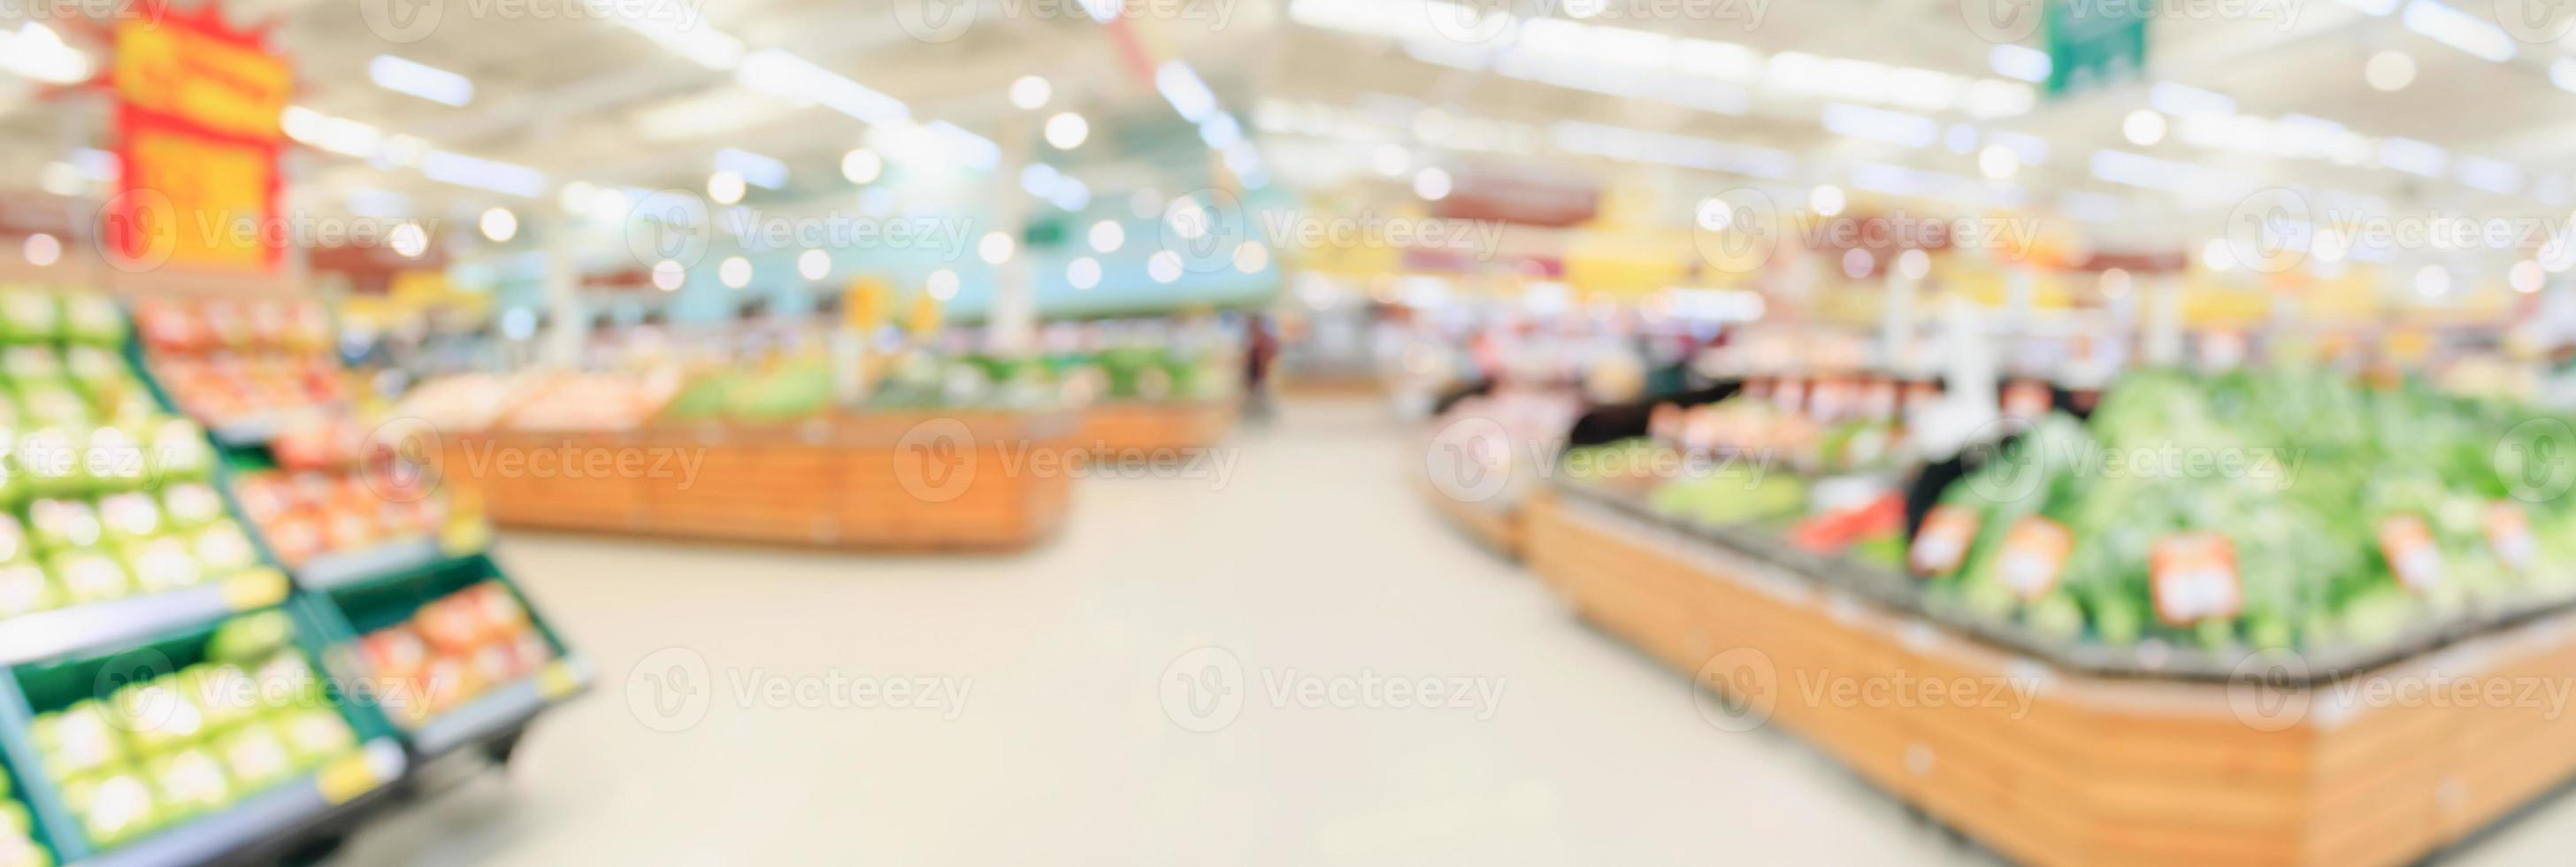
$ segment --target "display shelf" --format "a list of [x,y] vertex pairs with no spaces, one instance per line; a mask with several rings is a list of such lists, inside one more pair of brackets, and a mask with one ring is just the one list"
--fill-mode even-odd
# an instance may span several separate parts
[[1237,407],[1233,401],[1107,401],[1086,407],[1074,442],[1099,459],[1152,458],[1155,454],[1208,448],[1218,443],[1237,422]]
[[[2229,683],[2095,676],[2050,665],[1709,539],[1578,498],[1549,497],[1530,504],[1528,550],[1532,566],[1578,613],[1706,686],[1727,685],[1735,714],[1710,720],[1724,729],[1776,726],[1805,739],[1876,785],[2012,859],[2032,863],[2399,864],[2463,839],[2576,775],[2576,742],[2544,703],[2396,703],[2360,699],[2438,684],[2562,682],[2576,675],[2576,614],[2544,617],[2326,685],[2244,679]],[[1986,697],[1988,686],[2027,695],[2021,701],[1904,702],[1819,700],[1815,684],[1962,681]]]
[[236,421],[206,428],[210,439],[218,446],[231,449],[246,449],[265,448],[277,435],[280,425],[279,420],[272,414],[265,414],[253,419]]
[[0,666],[11,666],[81,655],[143,643],[167,633],[209,623],[223,617],[275,605],[285,600],[290,589],[284,575],[269,569],[258,569],[193,586],[146,595],[28,614],[0,621]]
[[289,842],[319,835],[346,811],[355,809],[361,800],[402,778],[408,763],[402,748],[391,739],[378,739],[364,744],[359,752],[345,756],[304,777],[247,798],[229,808],[83,860],[80,864],[98,867],[155,867],[220,863],[255,863],[284,856]]
[[1448,525],[1476,543],[1507,558],[1519,559],[1523,554],[1522,504],[1492,505],[1462,501],[1427,482],[1419,482],[1414,486],[1419,494]]
[[[574,434],[507,431],[446,437],[443,476],[455,485],[473,487],[495,524],[816,547],[908,551],[1025,549],[1050,535],[1064,521],[1078,450],[1073,412],[971,409],[878,411],[772,424],[694,423],[649,426],[626,432]],[[541,455],[603,468],[600,472],[528,472],[520,458]]]
[[426,759],[448,754],[465,747],[516,732],[547,708],[587,691],[595,678],[589,662],[577,657],[553,661],[537,674],[491,690],[461,706],[428,720],[412,732],[410,738],[415,753]]
[[424,568],[450,556],[437,537],[424,537],[385,543],[357,550],[317,554],[292,570],[295,582],[306,588],[324,591],[385,576],[406,573]]

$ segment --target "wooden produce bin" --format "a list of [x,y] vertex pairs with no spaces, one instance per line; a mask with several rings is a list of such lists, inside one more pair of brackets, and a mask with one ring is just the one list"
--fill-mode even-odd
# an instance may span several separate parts
[[1143,401],[1116,401],[1094,404],[1084,410],[1076,443],[1097,458],[1116,459],[1123,455],[1150,458],[1155,454],[1207,448],[1219,442],[1236,423],[1237,405],[1230,401],[1151,402]]
[[445,444],[443,472],[450,483],[476,489],[496,525],[868,550],[1016,550],[1049,536],[1066,515],[1077,452],[1073,414],[978,411],[865,413],[770,425],[721,423],[655,425],[618,433],[503,432],[455,437]]
[[[2576,614],[2531,621],[2336,682],[2282,688],[2249,678],[2218,682],[2103,677],[2063,671],[1730,551],[1719,544],[1592,502],[1561,496],[1539,498],[1528,506],[1527,555],[1538,572],[1582,615],[1730,698],[1702,710],[1714,727],[1730,731],[1774,725],[1798,735],[1884,789],[2011,859],[2036,864],[2404,865],[2466,837],[2555,788],[2576,771],[2576,722],[2561,718],[2549,691],[2576,681]],[[1949,699],[1931,701],[1925,683],[1939,686]]]
[[1474,542],[1505,557],[1519,559],[1523,556],[1523,511],[1526,501],[1505,506],[1463,501],[1444,492],[1430,482],[1417,482],[1414,486],[1419,493],[1448,524]]

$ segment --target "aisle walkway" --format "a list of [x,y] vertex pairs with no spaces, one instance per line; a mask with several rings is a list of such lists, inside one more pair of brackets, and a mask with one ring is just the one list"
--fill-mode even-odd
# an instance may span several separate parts
[[[868,558],[512,535],[502,555],[601,669],[602,689],[533,733],[508,779],[493,774],[372,828],[340,860],[357,865],[830,864],[1913,864],[1978,861],[1785,735],[1723,732],[1705,722],[1683,680],[1572,620],[1526,574],[1448,534],[1402,483],[1409,438],[1372,404],[1293,404],[1281,428],[1239,435],[1231,478],[1089,480],[1078,489],[1074,521],[1057,543],[1022,558]],[[2473,861],[2539,863],[2576,823],[2576,808],[2564,802],[2472,852]],[[1421,687],[1439,691],[1442,707],[1422,708]]]

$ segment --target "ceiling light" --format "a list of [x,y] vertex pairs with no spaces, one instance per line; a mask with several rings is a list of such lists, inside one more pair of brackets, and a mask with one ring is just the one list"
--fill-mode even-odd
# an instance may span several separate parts
[[1156,283],[1169,284],[1174,282],[1182,275],[1183,263],[1177,253],[1167,250],[1156,253],[1148,260],[1148,274]]
[[932,298],[944,302],[953,298],[959,293],[960,279],[956,272],[949,269],[940,269],[929,274],[925,280],[925,290]]
[[1049,144],[1061,150],[1072,150],[1087,141],[1089,130],[1088,122],[1079,114],[1074,112],[1063,112],[1048,118],[1044,128],[1044,137]]
[[89,79],[94,72],[93,65],[86,54],[65,44],[56,32],[43,24],[28,22],[14,32],[0,29],[0,67],[37,81],[60,85],[78,84]]
[[2546,276],[2539,262],[2532,260],[2523,260],[2510,267],[2508,275],[2509,284],[2517,293],[2530,294],[2538,292],[2544,285]]
[[1033,110],[1043,106],[1052,98],[1052,88],[1047,79],[1036,75],[1028,75],[1015,80],[1009,87],[1008,96],[1013,105],[1019,108]]
[[2225,240],[2214,239],[2209,241],[2203,246],[2201,258],[2204,268],[2214,272],[2225,272],[2233,269],[2237,263],[2233,250]]
[[2364,73],[2365,80],[2372,89],[2384,92],[2393,92],[2405,88],[2415,79],[2417,68],[2414,60],[2404,52],[2393,50],[2377,52],[2366,61]]
[[718,171],[711,174],[706,188],[709,196],[718,204],[731,205],[741,202],[747,192],[746,183],[742,176],[732,171]]
[[1896,262],[1898,271],[1907,278],[1913,280],[1920,280],[1929,274],[1930,262],[1928,254],[1919,249],[1907,249],[1898,255]]
[[998,231],[985,234],[978,243],[978,257],[987,264],[999,265],[1009,261],[1015,250],[1015,243],[1009,235]]
[[655,264],[651,270],[651,279],[654,286],[662,291],[669,292],[676,291],[685,283],[686,270],[678,261],[664,260]]
[[395,252],[405,258],[418,258],[425,254],[429,245],[429,240],[426,230],[416,223],[405,223],[392,230],[388,237],[388,244]]
[[1105,253],[1116,252],[1123,244],[1125,235],[1122,225],[1114,221],[1104,219],[1093,224],[1088,230],[1087,239],[1090,247],[1097,252]]
[[718,272],[719,280],[725,287],[739,290],[745,288],[751,281],[754,275],[754,268],[747,258],[740,256],[733,256],[721,261]]
[[1270,258],[1268,250],[1257,242],[1247,241],[1237,246],[1232,257],[1233,266],[1240,272],[1246,274],[1257,274],[1267,267]]
[[841,163],[841,168],[844,178],[855,184],[866,184],[877,180],[881,175],[883,167],[883,160],[872,151],[864,148],[852,150],[845,154]]
[[821,281],[829,275],[832,265],[831,255],[823,250],[816,249],[806,251],[799,256],[798,271],[801,277],[809,281]]
[[1088,290],[1094,288],[1102,278],[1102,267],[1096,259],[1089,257],[1080,257],[1069,263],[1067,269],[1067,281],[1075,290]]
[[2418,271],[2413,282],[2415,289],[2420,296],[2427,299],[2437,299],[2449,293],[2452,278],[2446,268],[2439,265],[2428,265]]
[[1820,216],[1833,217],[1842,213],[1847,203],[1846,193],[1835,185],[1820,185],[1813,189],[1808,198],[1809,207]]
[[1939,136],[1939,124],[1927,116],[1840,103],[1829,103],[1822,110],[1822,124],[1829,132],[1853,138],[1919,148],[1933,144]]
[[475,90],[472,81],[463,75],[390,55],[379,55],[370,62],[369,73],[372,82],[385,89],[454,107],[466,106],[472,99]]
[[2166,131],[2166,124],[2162,115],[2152,110],[2142,109],[2131,112],[2125,117],[2122,124],[2123,137],[2130,143],[2141,147],[2154,145],[2162,140]]
[[532,198],[543,195],[549,188],[545,175],[531,168],[444,151],[433,150],[423,155],[420,168],[424,175],[436,181]]
[[2514,37],[2493,22],[2479,15],[2462,11],[2432,0],[2411,0],[2404,9],[2401,20],[2407,28],[2427,37],[2492,62],[2511,60],[2517,53]]
[[818,103],[870,124],[880,126],[907,125],[912,120],[909,108],[898,100],[780,49],[766,49],[743,58],[736,79],[747,88],[800,103]]
[[483,235],[488,239],[495,242],[509,242],[518,233],[519,221],[511,211],[505,208],[495,207],[483,212],[479,220],[479,227]]
[[1449,196],[1452,190],[1453,181],[1449,173],[1439,167],[1430,167],[1422,170],[1415,175],[1412,184],[1413,191],[1424,200],[1439,201]]
[[1999,144],[1986,146],[1979,154],[1978,163],[1981,174],[1991,180],[2008,180],[2017,173],[2020,163],[2019,156],[2011,149]]
[[2011,78],[2034,83],[2044,82],[2051,76],[2052,64],[2050,56],[2043,50],[2016,44],[2005,43],[1995,45],[1989,52],[1989,66],[1995,73]]
[[2132,278],[2129,272],[2120,268],[2111,268],[2102,272],[2098,281],[2098,291],[2104,298],[2118,298],[2127,295],[2132,285]]
[[22,250],[25,259],[29,264],[39,267],[48,267],[60,261],[63,250],[60,240],[51,234],[39,232],[29,235],[24,242]]
[[1379,175],[1390,178],[1401,177],[1409,171],[1411,166],[1411,156],[1408,150],[1401,145],[1390,143],[1377,145],[1372,155],[1373,168]]
[[736,174],[749,184],[771,190],[783,189],[789,175],[785,163],[774,158],[733,148],[724,148],[713,156],[713,168]]

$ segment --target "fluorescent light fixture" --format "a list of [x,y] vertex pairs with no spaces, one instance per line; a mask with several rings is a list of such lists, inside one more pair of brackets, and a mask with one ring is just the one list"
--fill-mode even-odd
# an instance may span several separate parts
[[380,188],[362,186],[349,189],[345,197],[346,206],[350,212],[363,216],[382,218],[407,218],[415,213],[413,199],[408,195]]
[[2378,155],[2381,162],[2391,168],[2427,177],[2443,177],[2450,161],[2447,152],[2439,146],[2413,139],[2392,136],[2381,141]]
[[2363,12],[2373,16],[2386,16],[2395,11],[2401,0],[2337,0],[2343,5]]
[[1841,103],[1828,103],[1822,110],[1822,125],[1830,132],[1848,137],[1918,148],[1932,145],[1939,138],[1939,124],[1929,117]]
[[463,75],[390,55],[378,55],[369,64],[369,74],[372,81],[385,89],[454,107],[462,107],[471,102],[474,94],[473,82]]
[[545,175],[531,168],[433,149],[424,156],[421,167],[423,174],[434,181],[533,198],[544,195],[549,188]]
[[619,0],[588,0],[588,4],[595,14],[620,24],[693,62],[717,71],[730,71],[744,61],[745,47],[741,40],[714,29],[705,22],[703,15],[691,13],[668,15],[648,6]]
[[1037,196],[1044,196],[1056,186],[1062,178],[1061,173],[1051,165],[1033,162],[1026,165],[1021,173],[1020,183],[1024,191]]
[[1551,127],[1550,137],[1558,149],[1576,153],[1783,180],[1797,172],[1797,158],[1788,152],[1762,147],[1714,141],[1694,137],[1647,131],[1576,121],[1561,121]]
[[2509,60],[2516,55],[2516,38],[2487,18],[2453,8],[2433,0],[2410,0],[2400,18],[2405,27],[2431,39],[2495,63]]
[[943,120],[930,122],[924,128],[942,144],[949,148],[963,164],[981,171],[991,171],[999,165],[1000,153],[998,145],[990,140]]
[[1091,199],[1091,194],[1086,184],[1076,179],[1068,177],[1062,180],[1047,198],[1049,202],[1067,211],[1079,211],[1088,206]]
[[2549,70],[2551,82],[2560,88],[2576,92],[2576,58],[2562,57],[2553,62]]
[[2117,224],[2125,222],[2127,203],[2118,197],[2106,194],[2081,191],[2070,191],[2060,194],[2058,202],[2058,211],[2080,221],[2108,224]]
[[733,148],[727,148],[717,152],[712,160],[715,170],[733,172],[749,184],[771,190],[783,189],[787,180],[788,170],[784,163],[774,158]]
[[1080,0],[1080,6],[1098,23],[1107,23],[1114,19],[1123,8],[1122,0]]
[[1957,104],[1964,86],[1963,80],[1957,76],[1931,70],[1899,67],[1892,70],[1886,77],[1887,88],[1886,100],[1895,104],[1924,111],[1939,112],[1947,111]]
[[1682,39],[1675,42],[1672,58],[1674,69],[1686,75],[1713,78],[1741,83],[1751,80],[1759,68],[1759,60],[1753,51],[1742,45],[1698,39]]
[[2463,156],[2456,162],[2456,174],[2459,181],[2469,187],[2501,195],[2516,195],[2522,190],[2522,171],[2512,163],[2492,158],[2476,156]]
[[2193,181],[2201,170],[2192,164],[2169,160],[2118,150],[2105,149],[2094,152],[2090,161],[2091,174],[2098,179],[2113,183],[2159,190],[2180,190]]
[[873,125],[888,126],[903,124],[911,119],[910,109],[902,102],[781,49],[765,49],[742,59],[735,78],[746,87],[768,94],[807,103],[817,103]]
[[297,141],[326,151],[351,157],[368,158],[375,156],[386,140],[383,132],[372,125],[327,115],[299,106],[289,106],[281,114],[281,127],[286,134]]
[[2219,93],[2168,81],[2155,83],[2150,92],[2150,105],[2160,112],[2182,117],[2204,114],[2231,115],[2236,112],[2236,104],[2232,98]]
[[79,148],[72,151],[69,162],[85,177],[91,180],[105,182],[117,180],[122,175],[122,160],[115,153],[93,148]]
[[1989,51],[1989,66],[1996,73],[2005,77],[2033,83],[2045,82],[2052,72],[2052,62],[2050,56],[2042,50],[2016,44],[2005,43],[1996,45]]
[[77,84],[90,78],[94,69],[87,55],[65,44],[57,33],[43,24],[30,22],[22,25],[15,33],[0,29],[0,68],[37,81],[61,85]]
[[1184,61],[1172,60],[1160,65],[1155,76],[1156,88],[1183,118],[1194,123],[1201,122],[1217,110],[1217,100],[1213,93],[1194,71]]
[[1981,78],[1968,84],[1962,98],[1962,106],[1973,118],[1986,119],[2014,116],[2029,113],[2036,104],[2037,91],[2026,83]]
[[1242,128],[1239,121],[1231,114],[1220,112],[1199,126],[1200,137],[1204,143],[1213,148],[1225,148],[1242,139]]

